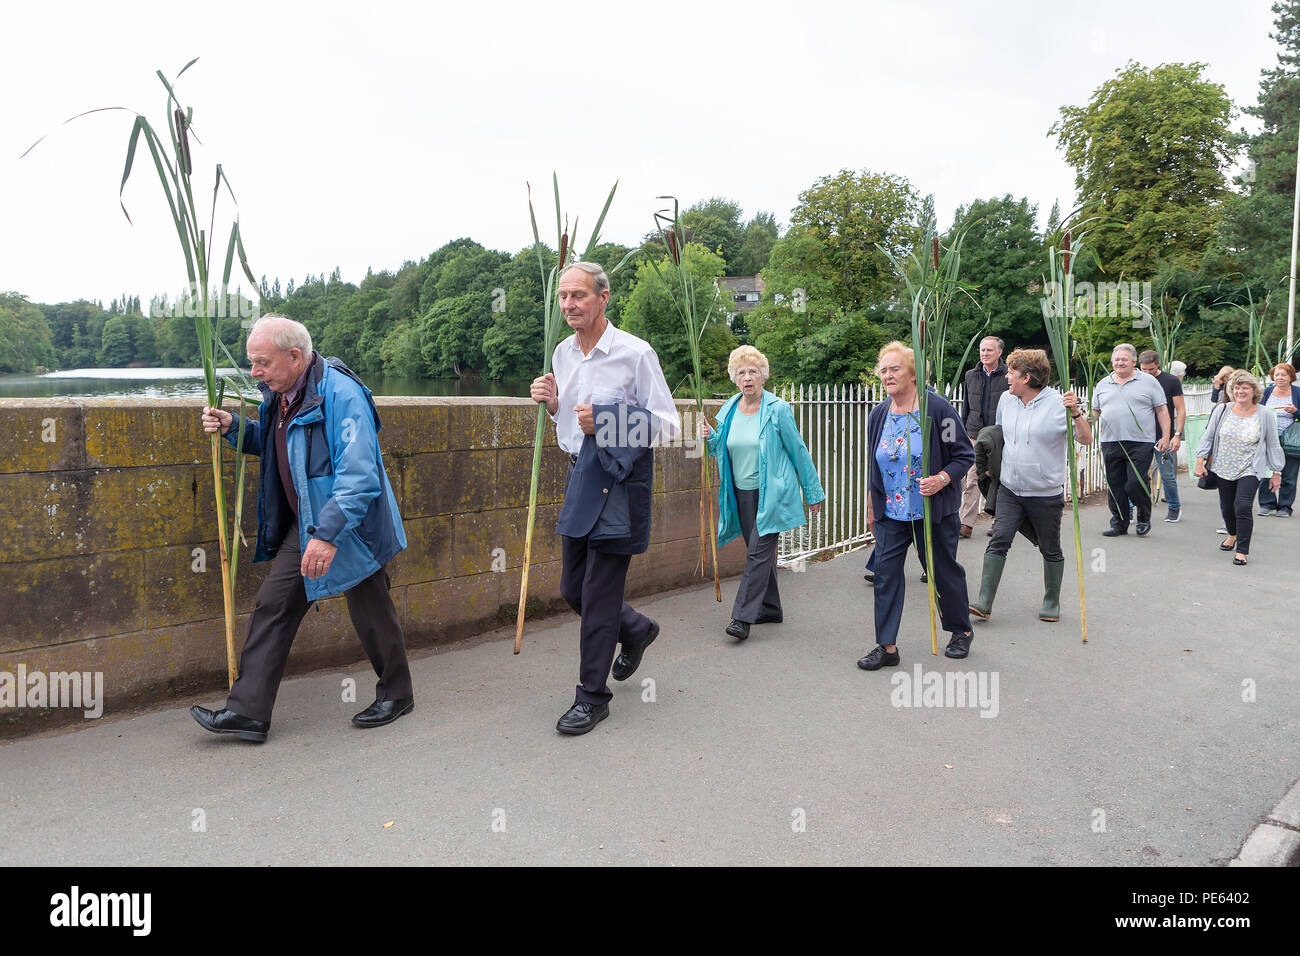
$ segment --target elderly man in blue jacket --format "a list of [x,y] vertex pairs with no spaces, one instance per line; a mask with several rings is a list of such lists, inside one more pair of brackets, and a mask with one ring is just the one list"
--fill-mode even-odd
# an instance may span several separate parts
[[386,563],[407,545],[393,492],[384,468],[377,437],[380,421],[369,389],[337,360],[324,360],[313,349],[307,327],[283,316],[266,315],[252,327],[246,349],[263,398],[257,423],[215,408],[203,408],[203,430],[220,433],[234,446],[243,428],[242,450],[261,457],[255,561],[273,561],[269,572],[259,591],[239,663],[239,676],[229,692],[226,708],[216,712],[195,705],[190,713],[206,729],[261,743],[266,739],[276,694],[296,632],[312,601],[340,593],[346,596],[351,620],[378,677],[375,702],[352,719],[356,726],[369,729],[390,723],[413,710],[413,690],[401,626],[390,593]]

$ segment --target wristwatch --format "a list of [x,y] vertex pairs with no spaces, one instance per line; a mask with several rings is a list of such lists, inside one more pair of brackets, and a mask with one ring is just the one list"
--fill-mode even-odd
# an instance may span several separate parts
[[1183,434],[1180,430],[1180,432],[1175,433],[1174,437],[1183,438]]

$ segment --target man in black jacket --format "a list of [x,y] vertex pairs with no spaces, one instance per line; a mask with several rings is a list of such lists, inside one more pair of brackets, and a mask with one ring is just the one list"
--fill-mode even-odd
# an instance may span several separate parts
[[[1006,366],[1001,360],[1004,347],[1003,340],[995,336],[988,336],[981,340],[979,347],[980,363],[965,374],[965,394],[964,425],[972,442],[977,440],[981,429],[995,424],[999,399],[1007,390]],[[979,507],[980,493],[975,469],[973,468],[963,477],[960,513],[960,537],[970,537]]]

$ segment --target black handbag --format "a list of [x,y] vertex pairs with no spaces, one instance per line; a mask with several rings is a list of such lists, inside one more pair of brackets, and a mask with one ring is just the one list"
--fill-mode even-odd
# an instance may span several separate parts
[[[1214,451],[1214,447],[1217,443],[1217,432],[1211,431],[1212,436],[1211,455],[1205,459],[1206,474],[1198,479],[1197,487],[1203,490],[1215,490],[1218,486],[1218,478],[1210,469]],[[1218,413],[1221,421],[1223,412],[1228,406],[1222,405],[1215,409]],[[1208,429],[1217,428],[1212,414]]]

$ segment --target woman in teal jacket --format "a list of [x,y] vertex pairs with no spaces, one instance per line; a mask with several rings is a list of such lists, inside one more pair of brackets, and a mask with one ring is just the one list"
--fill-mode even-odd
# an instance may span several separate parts
[[790,405],[762,388],[770,373],[767,357],[751,346],[740,346],[730,354],[728,372],[740,390],[719,409],[717,431],[703,421],[700,435],[708,439],[709,454],[720,459],[718,543],[720,547],[742,534],[748,546],[747,560],[726,634],[744,641],[753,623],[780,623],[783,617],[776,577],[776,555],[779,532],[804,525],[803,501],[807,500],[811,514],[817,513],[826,497],[805,444],[796,427]]

